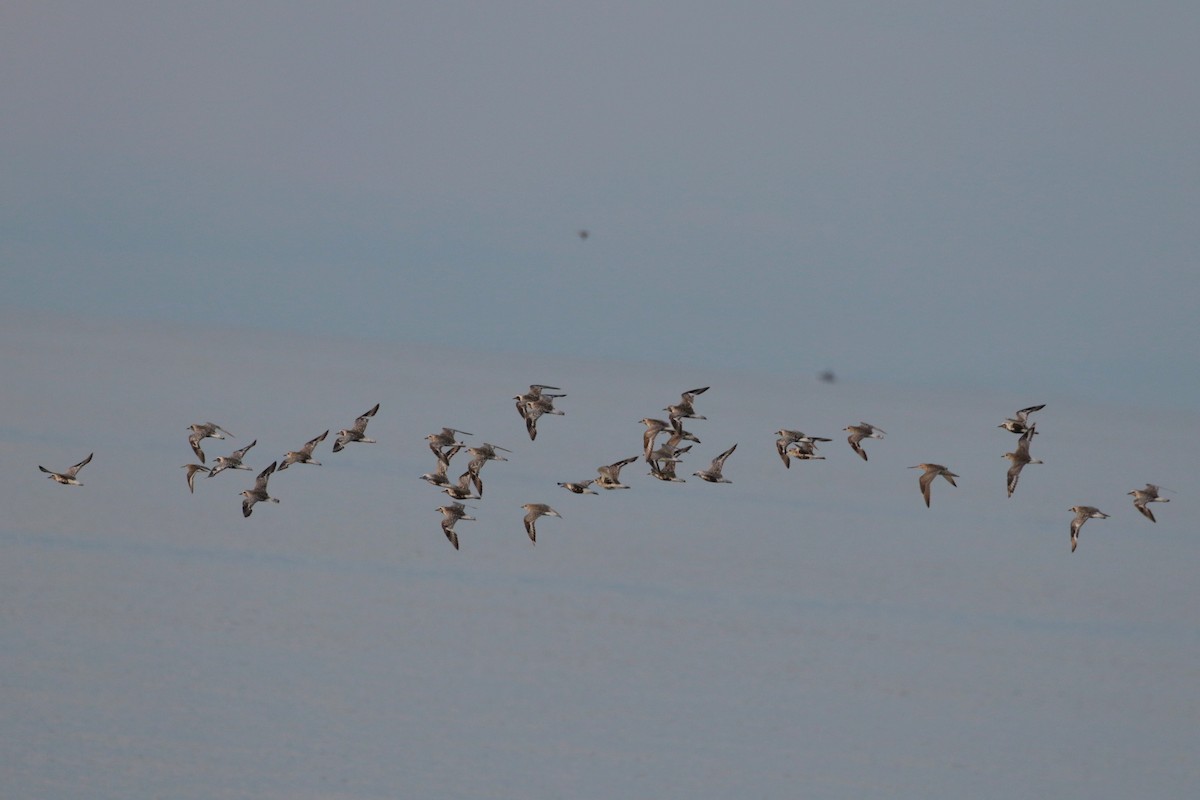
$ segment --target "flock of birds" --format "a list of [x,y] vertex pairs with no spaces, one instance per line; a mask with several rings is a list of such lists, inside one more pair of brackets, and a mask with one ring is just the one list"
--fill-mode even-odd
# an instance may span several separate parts
[[[621,469],[641,459],[648,463],[650,476],[666,482],[683,482],[676,469],[699,438],[684,428],[684,421],[707,419],[695,411],[695,399],[710,388],[706,386],[682,392],[678,402],[665,407],[667,419],[647,417],[639,421],[645,426],[641,453],[597,468],[597,476],[576,482],[558,482],[558,486],[576,494],[598,494],[592,487],[608,490],[631,488],[620,480]],[[501,453],[512,451],[486,442],[470,447],[458,437],[474,435],[454,428],[446,427],[425,437],[436,460],[434,470],[419,477],[451,498],[451,502],[436,509],[442,515],[441,530],[456,551],[461,546],[455,527],[460,520],[474,520],[463,501],[483,499],[482,468],[490,461],[508,461]],[[223,440],[234,435],[213,422],[191,424],[187,441],[199,462],[182,465],[189,491],[194,493],[196,475],[212,478],[226,470],[253,470],[243,462],[257,439],[208,465],[202,444],[207,439]],[[322,465],[314,457],[315,450],[331,433],[327,430],[260,470],[252,487],[241,492],[243,517],[250,517],[257,502],[279,503],[267,490],[271,476],[297,464]],[[1012,497],[1024,466],[1044,463],[1030,455],[1031,444],[1038,431],[1030,416],[1044,408],[1044,404],[1023,408],[997,426],[1019,437],[1015,449],[1002,455],[1011,462],[1006,476],[1008,497]],[[513,400],[531,441],[536,440],[539,420],[545,415],[560,416],[565,413],[555,407],[555,400],[567,396],[557,387],[536,383]],[[793,461],[824,460],[817,445],[833,440],[790,429],[776,430],[775,449],[787,469]],[[371,444],[377,441],[366,436],[366,427],[381,407],[378,403],[357,417],[353,425],[338,431],[331,450],[336,454],[352,443]],[[958,475],[939,463],[920,463],[909,468],[923,470],[917,482],[926,506],[930,508],[932,485],[939,475],[953,486]],[[886,432],[877,426],[862,422],[844,427],[850,448],[864,460],[869,460],[863,441],[884,439]],[[711,483],[732,483],[724,474],[725,463],[738,447],[736,442],[691,475]],[[1148,504],[1170,502],[1160,495],[1161,487],[1148,483],[1145,487],[1128,492],[1137,511],[1152,522],[1157,522]],[[1090,505],[1071,506],[1070,551],[1075,552],[1081,528],[1088,519],[1105,519],[1111,516]],[[547,503],[525,503],[523,523],[528,539],[536,544],[536,521],[542,517],[562,517]],[[92,460],[94,453],[60,473],[38,465],[49,478],[63,485],[81,486],[77,473]],[[449,478],[451,459],[465,448],[472,458],[455,481]]]

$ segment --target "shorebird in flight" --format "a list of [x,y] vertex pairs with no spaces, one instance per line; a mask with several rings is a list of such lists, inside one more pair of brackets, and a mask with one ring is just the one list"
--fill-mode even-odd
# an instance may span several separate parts
[[860,443],[864,438],[883,439],[886,432],[877,427],[861,421],[860,424],[848,426],[842,430],[850,433],[847,440],[853,450],[861,456],[863,460],[869,460],[866,451],[861,447]]
[[60,484],[66,485],[81,486],[82,484],[77,480],[76,476],[80,469],[91,461],[94,453],[90,453],[86,458],[60,473],[48,469],[43,466],[39,465],[39,470],[48,474],[48,478]]
[[557,485],[575,494],[588,494],[597,495],[599,494],[589,488],[597,479],[590,479],[580,482],[558,482]]
[[1010,460],[1011,465],[1007,473],[1007,485],[1008,497],[1012,496],[1015,491],[1021,471],[1026,464],[1043,464],[1041,460],[1032,458],[1029,452],[1030,444],[1036,428],[1036,424],[1031,424],[1021,436],[1014,452],[1006,453],[1002,456]]
[[1029,427],[1028,418],[1029,415],[1044,408],[1045,404],[1031,406],[1017,411],[1015,417],[1006,419],[1004,422],[997,426],[1016,434],[1024,434]]
[[201,463],[205,462],[205,455],[200,445],[201,441],[206,438],[223,439],[227,436],[235,436],[212,422],[194,424],[189,427],[190,433],[187,440]]
[[304,464],[321,465],[319,461],[314,460],[312,456],[315,447],[327,437],[329,430],[306,442],[298,451],[288,451],[284,456],[280,463],[278,469],[281,471],[288,468],[291,464]]
[[363,443],[376,443],[376,440],[365,437],[365,430],[370,420],[379,410],[380,406],[378,402],[376,405],[358,417],[351,428],[340,430],[332,448],[332,452],[340,452],[347,444],[356,442]]
[[561,517],[561,515],[547,504],[539,503],[528,503],[520,506],[527,512],[523,519],[525,529],[531,541],[536,545],[536,529],[535,524],[537,519],[542,516],[546,516]]
[[259,502],[279,503],[278,499],[268,495],[267,486],[270,477],[276,470],[278,462],[273,462],[257,476],[255,484],[252,489],[245,490],[240,493],[243,497],[242,508],[244,517],[250,517],[254,505]]
[[737,443],[713,459],[708,468],[692,474],[708,482],[719,483],[732,483],[729,480],[724,478],[722,472],[724,463],[729,456],[737,449]]
[[665,408],[671,418],[682,418],[705,419],[707,418],[695,413],[694,404],[694,400],[696,396],[707,391],[710,387],[706,386],[683,392],[679,403],[669,406]]
[[[774,433],[779,437],[775,443],[777,452],[786,467],[790,468],[791,457],[798,460],[819,459],[824,457],[817,455],[815,443],[832,441],[830,439],[810,436],[800,431],[785,429],[780,429]],[[793,445],[800,445],[794,449]]]
[[257,441],[256,439],[246,446],[235,451],[228,456],[222,456],[215,459],[214,465],[206,477],[212,477],[226,469],[252,470],[252,468],[243,464],[243,460],[248,451],[256,445]]
[[1136,489],[1127,493],[1133,497],[1133,504],[1138,511],[1152,522],[1157,522],[1151,510],[1147,507],[1147,503],[1160,502],[1164,503],[1169,502],[1169,498],[1164,498],[1159,496],[1160,487],[1156,485],[1147,483],[1144,489]]
[[939,475],[943,477],[953,486],[957,486],[954,478],[958,476],[942,465],[930,463],[922,463],[909,468],[925,470],[919,478],[919,486],[927,507],[930,507],[931,497],[931,485],[934,479]]
[[637,460],[637,456],[621,460],[605,466],[598,467],[597,470],[599,477],[593,480],[600,487],[608,490],[617,489],[626,489],[631,487],[620,482],[619,477],[620,472],[623,467]]
[[1087,520],[1092,518],[1105,519],[1110,516],[1091,506],[1074,506],[1068,509],[1076,514],[1070,525],[1071,543],[1071,552],[1075,552],[1078,540],[1079,530]]
[[459,519],[472,520],[477,519],[467,514],[465,506],[459,502],[455,502],[448,506],[444,506],[436,508],[443,516],[441,527],[443,532],[456,551],[459,550],[459,536],[453,528]]
[[208,472],[209,468],[203,464],[187,464],[180,467],[186,469],[186,479],[190,492],[194,494],[194,486],[195,474],[198,472]]

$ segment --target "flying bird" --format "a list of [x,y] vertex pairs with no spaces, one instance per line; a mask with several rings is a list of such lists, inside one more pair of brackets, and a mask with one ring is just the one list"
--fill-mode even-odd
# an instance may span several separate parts
[[268,495],[267,486],[270,477],[276,470],[278,462],[273,462],[258,474],[253,488],[240,492],[243,498],[242,507],[243,515],[247,518],[251,516],[253,506],[259,502],[279,503],[279,500]]
[[1071,541],[1071,552],[1075,552],[1078,540],[1079,530],[1087,520],[1092,518],[1105,519],[1110,516],[1091,506],[1074,506],[1068,509],[1076,514],[1070,525]]
[[201,463],[205,462],[205,455],[199,444],[205,438],[225,439],[226,435],[236,438],[235,436],[212,422],[206,422],[189,425],[190,433],[187,440]]
[[1010,460],[1011,465],[1007,473],[1007,485],[1008,497],[1012,496],[1015,491],[1021,471],[1026,464],[1043,464],[1041,460],[1032,458],[1029,452],[1030,444],[1036,428],[1036,424],[1031,424],[1021,436],[1014,452],[1006,453],[1002,456]]
[[536,531],[535,524],[537,519],[542,516],[546,516],[561,517],[561,515],[547,504],[539,503],[528,503],[520,506],[527,512],[523,519],[525,529],[531,541],[536,545]]
[[678,404],[671,405],[665,408],[671,418],[683,418],[706,419],[706,417],[696,414],[694,407],[694,401],[696,396],[707,391],[710,387],[706,386],[695,389],[688,390],[682,393],[680,401]]
[[442,531],[455,550],[459,550],[459,536],[453,528],[459,519],[472,520],[477,519],[467,514],[465,506],[459,502],[455,502],[448,506],[438,507],[436,510],[442,513],[443,517],[441,524]]
[[304,464],[321,465],[320,462],[313,459],[312,455],[316,446],[327,437],[329,430],[306,442],[298,451],[288,451],[284,456],[278,468],[281,471],[288,468],[291,464]]
[[380,406],[378,402],[376,405],[358,417],[352,428],[340,430],[332,448],[332,452],[340,452],[347,444],[356,442],[363,443],[376,443],[376,440],[365,437],[365,430],[370,420],[379,410]]
[[[790,468],[790,461],[792,457],[801,460],[819,458],[824,458],[816,454],[815,442],[829,442],[830,439],[810,436],[800,431],[785,429],[780,429],[774,433],[779,437],[776,441],[776,450],[786,468]],[[802,445],[793,452],[792,445]]]
[[877,427],[861,421],[860,424],[848,426],[842,430],[850,433],[847,440],[853,450],[861,456],[863,460],[869,460],[866,451],[861,447],[860,443],[864,438],[883,439],[886,432]]
[[637,456],[621,460],[605,466],[598,467],[599,478],[593,479],[598,486],[607,490],[618,489],[626,489],[631,487],[627,485],[620,483],[619,474],[623,467],[637,460]]
[[919,478],[919,486],[927,507],[930,507],[931,497],[931,485],[935,477],[941,475],[953,486],[957,486],[954,478],[959,477],[942,465],[930,463],[922,463],[909,468],[925,470]]
[[996,427],[1003,428],[1015,434],[1024,434],[1029,427],[1028,420],[1029,415],[1044,408],[1046,404],[1041,404],[1022,409],[1016,412],[1015,417],[1009,418]]
[[442,487],[442,491],[455,500],[474,499],[480,499],[479,494],[473,494],[470,487],[472,480],[472,475],[469,469],[460,475],[456,483],[452,484],[447,484]]
[[1133,504],[1138,511],[1152,522],[1157,522],[1151,510],[1147,507],[1147,503],[1160,502],[1164,503],[1169,502],[1169,498],[1164,498],[1159,496],[1160,487],[1153,484],[1147,483],[1144,489],[1136,489],[1127,493],[1133,497]]
[[724,478],[722,473],[724,462],[737,448],[737,443],[713,459],[710,465],[707,469],[701,470],[692,474],[708,482],[719,483],[730,483],[732,482]]
[[554,399],[566,395],[543,393],[543,389],[556,387],[546,387],[539,385],[531,385],[529,394],[514,396],[518,412],[525,421],[527,430],[531,440],[536,440],[538,419],[545,414],[558,415],[564,415],[564,412],[554,407]]
[[39,470],[48,474],[48,478],[60,484],[78,486],[82,485],[76,478],[77,474],[82,467],[86,465],[92,460],[94,453],[90,453],[86,458],[62,472],[55,472],[39,465]]
[[194,494],[194,486],[195,474],[198,472],[206,472],[210,469],[204,464],[187,464],[180,467],[185,469],[186,480],[190,492]]
[[598,495],[598,493],[590,489],[590,485],[596,481],[596,479],[590,479],[580,482],[558,482],[557,485],[575,494],[587,494]]
[[243,464],[243,459],[249,450],[256,445],[257,441],[256,439],[246,446],[235,451],[228,456],[219,457],[215,460],[214,465],[206,477],[212,477],[226,469],[252,470],[252,468]]
[[429,447],[435,455],[440,457],[443,452],[450,448],[460,448],[466,445],[462,442],[457,441],[457,435],[462,434],[468,436],[474,435],[467,432],[447,427],[443,427],[439,433],[431,434],[425,437],[429,443]]

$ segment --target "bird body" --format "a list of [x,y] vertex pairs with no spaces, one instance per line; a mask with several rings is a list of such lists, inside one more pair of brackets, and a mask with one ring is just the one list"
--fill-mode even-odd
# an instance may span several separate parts
[[798,430],[780,429],[774,433],[779,437],[775,443],[777,452],[786,468],[790,468],[791,459],[803,460],[824,459],[817,454],[816,442],[827,442],[832,440],[821,437],[812,437]]
[[559,513],[548,505],[541,503],[528,503],[520,506],[527,512],[523,519],[525,529],[531,541],[536,545],[536,529],[535,524],[537,519],[542,516],[562,517]]
[[861,421],[858,425],[848,426],[842,430],[849,432],[847,440],[853,450],[861,456],[863,460],[869,460],[866,451],[861,447],[860,443],[864,438],[883,439],[886,432],[877,427]]
[[607,490],[618,489],[626,489],[631,487],[627,485],[620,483],[619,476],[621,469],[625,466],[637,460],[636,456],[621,460],[605,466],[598,467],[597,470],[599,477],[593,480],[599,486]]
[[575,494],[588,494],[597,495],[598,493],[590,489],[590,485],[596,481],[596,479],[589,479],[581,482],[558,482],[557,485]]
[[672,419],[682,418],[705,419],[707,418],[695,413],[694,404],[695,396],[706,392],[710,387],[707,386],[683,392],[679,403],[664,408]]
[[60,473],[48,469],[43,466],[39,465],[39,470],[48,474],[48,478],[60,484],[65,485],[81,486],[83,484],[77,480],[77,474],[83,466],[87,465],[92,460],[94,453],[90,453],[87,457]]
[[1015,491],[1021,470],[1028,464],[1042,464],[1041,460],[1031,458],[1029,451],[1030,444],[1036,428],[1036,424],[1031,424],[1021,436],[1015,452],[1005,453],[1002,457],[1010,459],[1011,465],[1007,473],[1007,485],[1008,497],[1012,496]]
[[186,470],[185,476],[190,493],[194,493],[194,486],[195,474],[198,472],[208,472],[209,468],[203,464],[187,464],[180,467]]
[[460,550],[459,538],[454,528],[459,519],[472,520],[477,519],[467,514],[465,506],[459,502],[455,502],[447,506],[438,507],[436,510],[442,513],[443,517],[441,524],[442,531],[455,550]]
[[1044,408],[1045,404],[1031,406],[1017,411],[1014,417],[1006,419],[1004,422],[997,426],[1016,434],[1024,434],[1029,427],[1028,420],[1029,415]]
[[270,477],[276,470],[278,462],[273,462],[266,468],[260,472],[252,489],[245,490],[240,493],[243,497],[242,508],[244,517],[250,517],[254,505],[259,502],[279,503],[279,500],[268,495],[267,486]]
[[339,452],[348,444],[356,442],[361,443],[376,443],[376,440],[365,437],[365,430],[371,418],[378,412],[380,406],[378,402],[374,407],[365,412],[357,418],[354,425],[350,428],[340,430],[332,448],[333,452]]
[[215,460],[214,465],[206,477],[212,477],[227,469],[251,470],[252,468],[243,464],[243,460],[249,450],[256,445],[257,441],[256,439],[246,446],[235,451],[228,456],[219,457]]
[[214,423],[210,422],[189,425],[190,432],[188,441],[194,452],[201,463],[205,463],[205,455],[200,445],[201,441],[206,438],[224,439],[227,435],[233,437],[233,435]]
[[707,469],[694,472],[693,475],[699,477],[706,482],[717,483],[732,483],[731,481],[723,477],[723,466],[726,460],[737,448],[736,442],[734,445],[714,458]]
[[1077,545],[1079,532],[1084,523],[1089,519],[1095,518],[1100,519],[1105,519],[1110,516],[1091,506],[1073,506],[1069,510],[1074,512],[1075,516],[1072,520],[1070,525],[1071,543],[1071,552],[1075,552]]
[[1151,510],[1147,507],[1147,503],[1160,502],[1164,503],[1169,502],[1169,498],[1164,498],[1159,496],[1160,487],[1152,484],[1147,483],[1144,489],[1136,489],[1127,493],[1133,497],[1133,503],[1136,509],[1144,516],[1152,522],[1157,522]]
[[312,457],[315,447],[327,437],[329,430],[306,442],[298,451],[288,451],[280,462],[278,469],[281,471],[288,468],[291,464],[305,464],[320,465],[320,461],[315,461]]
[[941,475],[953,486],[958,486],[953,478],[960,477],[941,465],[930,463],[922,463],[909,468],[925,470],[919,478],[919,486],[927,507],[930,507],[931,499],[931,485],[935,477]]

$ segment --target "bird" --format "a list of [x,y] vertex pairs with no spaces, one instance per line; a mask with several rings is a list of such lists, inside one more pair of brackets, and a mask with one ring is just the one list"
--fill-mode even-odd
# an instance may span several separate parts
[[432,473],[425,473],[419,477],[435,486],[444,486],[450,484],[447,473],[451,458],[462,448],[462,445],[457,444],[444,452],[436,452],[437,465]]
[[420,476],[420,478],[435,486],[441,487],[451,484],[447,474],[449,460],[439,458],[435,470],[430,473],[426,473]]
[[[815,442],[826,442],[831,440],[826,438],[809,436],[801,431],[785,429],[780,429],[774,433],[780,438],[775,441],[777,452],[786,467],[790,469],[790,458],[794,457],[799,459],[810,458],[821,458],[816,453]],[[789,448],[796,443],[808,445],[808,453],[802,452],[795,456],[789,452]]]
[[227,435],[236,439],[234,435],[212,422],[206,422],[189,425],[190,434],[187,440],[201,463],[205,462],[205,455],[200,446],[200,441],[206,438],[224,439]]
[[575,494],[586,494],[599,495],[588,487],[597,479],[589,479],[581,482],[558,482],[557,485]]
[[719,483],[732,483],[723,477],[722,471],[725,460],[732,454],[737,447],[737,443],[713,459],[710,465],[707,469],[701,470],[692,474],[708,482]]
[[1024,434],[1028,426],[1028,416],[1031,414],[1044,408],[1045,404],[1031,406],[1017,411],[1015,417],[1007,419],[997,427],[1003,428],[1015,434]]
[[448,483],[442,487],[442,491],[455,500],[472,499],[480,499],[480,495],[471,493],[470,485],[473,478],[469,470],[460,475],[456,483],[452,484]]
[[542,516],[562,517],[559,513],[548,505],[543,503],[528,503],[520,506],[527,512],[523,519],[525,529],[531,541],[536,545],[536,531],[535,524],[537,519]]
[[365,437],[365,430],[370,420],[379,410],[380,404],[378,403],[357,418],[352,428],[340,430],[332,448],[332,452],[339,452],[348,444],[353,442],[366,443],[376,443],[376,440]]
[[[679,478],[676,473],[678,463],[680,462],[679,455],[690,450],[692,445],[681,448],[673,448],[669,457],[657,458],[658,457],[647,459],[650,466],[649,475],[665,482],[685,482],[684,478]],[[662,451],[667,450],[668,445],[664,445],[652,455],[657,456]]]
[[1136,489],[1127,493],[1133,497],[1133,504],[1138,511],[1152,522],[1157,522],[1151,510],[1147,506],[1148,503],[1155,502],[1169,502],[1169,498],[1164,498],[1159,496],[1160,487],[1153,484],[1147,483],[1144,489]]
[[459,519],[472,520],[477,519],[467,514],[465,506],[459,502],[455,502],[447,506],[442,506],[435,509],[443,515],[441,526],[443,532],[456,551],[459,550],[459,538],[454,528]]
[[86,458],[60,473],[52,471],[40,465],[38,467],[42,472],[47,473],[49,478],[60,484],[78,486],[83,485],[76,478],[77,474],[82,467],[86,465],[92,460],[94,453],[90,453]]
[[215,460],[214,465],[206,477],[212,477],[226,469],[230,469],[251,470],[252,468],[241,463],[248,451],[256,445],[257,441],[256,439],[246,446],[235,451],[228,456],[219,457]]
[[693,445],[679,447],[667,442],[652,452],[646,460],[651,465],[652,473],[663,470],[669,470],[673,479],[675,465],[681,461],[680,456],[690,451]]
[[919,486],[927,506],[930,507],[932,481],[939,475],[943,476],[952,486],[957,486],[954,478],[959,477],[942,465],[930,463],[922,463],[908,468],[925,470],[919,478]]
[[561,391],[560,387],[551,386],[542,384],[530,384],[528,392],[522,394],[514,397],[517,401],[517,411],[524,417],[523,405],[521,401],[529,401],[536,400],[544,395],[554,398],[567,396],[564,394],[551,394],[545,390]]
[[441,432],[432,434],[425,437],[429,443],[429,447],[435,455],[439,455],[446,449],[453,447],[461,447],[466,445],[464,443],[457,441],[457,434],[462,434],[468,436],[474,435],[467,432],[447,427],[443,427]]
[[654,448],[655,441],[658,434],[672,427],[672,423],[667,421],[647,417],[639,421],[647,427],[643,434],[643,448],[645,460],[650,460],[650,455]]
[[788,444],[784,454],[786,458],[798,460],[825,460],[824,456],[819,455],[815,442],[805,441],[801,440]]
[[243,516],[247,518],[251,516],[253,506],[258,502],[265,502],[278,503],[279,500],[268,495],[267,486],[270,476],[274,473],[277,467],[277,462],[273,462],[256,477],[255,486],[251,489],[245,490],[240,493],[243,497],[242,508]]
[[483,484],[480,472],[489,459],[477,457],[468,462],[467,473],[469,482],[474,485],[477,496],[481,499],[483,490]]
[[1007,473],[1007,485],[1008,497],[1012,496],[1015,491],[1021,470],[1028,464],[1043,464],[1041,460],[1031,458],[1029,451],[1030,443],[1035,432],[1036,424],[1031,424],[1021,436],[1014,452],[1005,453],[1002,457],[1010,460],[1011,465]]
[[577,232],[577,236],[583,241],[587,240],[590,234],[587,229],[582,229]]
[[607,490],[618,489],[626,489],[631,487],[627,485],[620,483],[619,474],[623,467],[637,460],[637,456],[621,460],[605,466],[598,467],[597,470],[599,477],[594,480],[597,485]]
[[321,465],[319,461],[313,460],[312,455],[315,447],[327,437],[329,430],[306,442],[298,451],[288,451],[284,456],[279,465],[278,469],[281,471],[288,468],[291,464],[304,464]]
[[706,419],[706,417],[696,414],[694,408],[694,402],[695,396],[706,392],[710,387],[706,386],[683,392],[679,403],[664,408],[672,418],[683,418]]
[[859,444],[864,438],[883,439],[885,433],[882,429],[864,422],[861,422],[857,425],[848,426],[842,430],[850,432],[847,440],[853,450],[861,456],[863,460],[869,460],[866,452]]
[[499,455],[498,451],[510,453],[513,451],[485,442],[480,445],[468,448],[468,452],[479,459],[487,460],[508,461],[506,457]]
[[531,399],[521,396],[514,398],[517,402],[518,409],[525,421],[528,434],[531,440],[536,440],[537,434],[537,422],[544,414],[559,415],[564,415],[564,412],[554,407],[554,398],[566,395],[540,394],[536,397]]
[[1079,531],[1083,524],[1090,518],[1107,519],[1108,515],[1091,506],[1073,506],[1069,510],[1074,512],[1075,516],[1071,522],[1070,526],[1071,540],[1071,553],[1075,552],[1077,546]]
[[194,493],[194,481],[196,472],[206,472],[210,469],[206,465],[202,464],[188,464],[180,466],[186,470],[186,478],[189,489],[190,492]]

